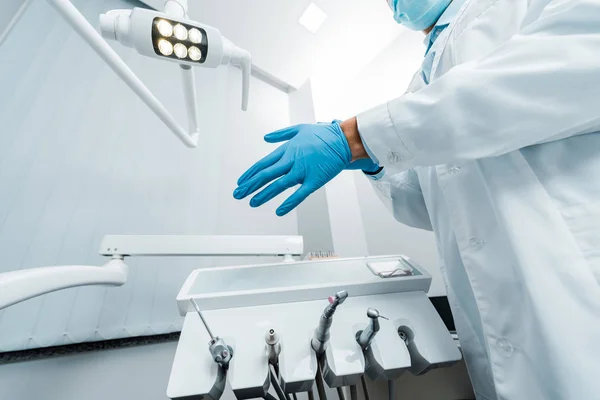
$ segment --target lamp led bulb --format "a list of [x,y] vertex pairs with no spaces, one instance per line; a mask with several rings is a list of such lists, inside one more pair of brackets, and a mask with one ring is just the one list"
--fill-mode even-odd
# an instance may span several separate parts
[[188,50],[188,54],[191,60],[195,61],[199,61],[202,57],[202,55],[201,51],[198,47],[194,46],[191,46]]
[[202,32],[199,30],[195,28],[191,28],[188,33],[190,41],[193,43],[198,44],[202,42]]
[[164,37],[171,37],[173,33],[173,27],[168,21],[164,20],[160,20],[157,25],[157,28],[160,34]]
[[188,37],[188,32],[186,28],[182,25],[178,24],[174,26],[173,30],[174,36],[179,40],[185,41]]
[[160,39],[158,42],[158,48],[161,54],[165,56],[170,56],[173,52],[173,45],[168,41],[164,39]]
[[187,57],[188,53],[188,51],[186,46],[180,43],[178,43],[174,45],[174,52],[177,57],[182,59]]

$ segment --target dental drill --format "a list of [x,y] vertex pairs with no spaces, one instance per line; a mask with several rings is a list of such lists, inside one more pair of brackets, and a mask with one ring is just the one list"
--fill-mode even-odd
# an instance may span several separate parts
[[343,290],[328,298],[329,304],[325,309],[322,314],[318,325],[314,332],[314,334],[311,343],[312,348],[319,359],[325,351],[327,342],[330,337],[330,330],[333,320],[332,318],[338,306],[344,302],[348,296],[348,293],[344,290]]
[[321,360],[325,352],[327,343],[330,337],[330,330],[333,320],[333,316],[338,306],[344,302],[348,298],[348,293],[344,290],[343,290],[328,298],[329,304],[325,309],[322,314],[317,327],[314,332],[311,342],[311,346],[317,356],[317,372],[315,380],[320,400],[327,400],[322,374]]
[[289,398],[285,394],[279,382],[279,365],[278,360],[281,350],[281,346],[279,342],[279,336],[275,330],[271,328],[265,333],[266,352],[269,364],[269,370],[270,380],[277,395],[280,400],[288,400]]
[[[369,308],[367,311],[367,316],[370,320],[369,325],[364,330],[356,332],[356,339],[363,352],[366,352],[370,347],[374,338],[380,330],[379,318],[388,319],[387,317],[381,316],[378,310]],[[363,375],[361,378],[361,383],[363,387],[364,395],[366,400],[370,399],[366,380]],[[394,395],[393,380],[388,380],[388,390],[390,398]],[[356,389],[352,390],[351,387],[352,394],[356,396]],[[366,356],[367,361],[370,359]],[[354,396],[350,398],[353,400]]]
[[357,342],[364,351],[368,349],[380,328],[379,318],[388,319],[385,317],[381,316],[378,310],[369,308],[367,311],[367,316],[370,320],[369,325],[364,330],[357,332],[356,337]]
[[209,351],[214,362],[220,366],[223,370],[227,370],[229,368],[229,364],[233,356],[233,349],[225,343],[223,339],[218,337],[214,336],[207,323],[203,315],[194,299],[191,299],[191,301],[211,339],[209,343]]
[[269,363],[275,366],[277,373],[279,373],[278,368],[278,358],[281,351],[281,347],[280,340],[278,333],[273,329],[269,329],[265,335],[266,351]]
[[[265,333],[266,352],[269,364],[270,381],[280,400],[291,400],[289,395],[285,393],[280,383],[279,356],[281,352],[281,347],[280,338],[277,332],[272,328]],[[297,400],[297,394],[292,393],[293,400]],[[309,391],[308,395],[310,399],[313,391]]]

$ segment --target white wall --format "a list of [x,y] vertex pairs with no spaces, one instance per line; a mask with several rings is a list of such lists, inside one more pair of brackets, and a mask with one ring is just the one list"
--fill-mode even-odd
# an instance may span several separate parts
[[[368,180],[359,172],[344,172],[326,187],[335,251],[345,256],[355,255],[405,254],[422,264],[434,277],[429,295],[445,295],[445,289],[439,270],[437,253],[433,233],[407,227],[396,222],[377,197]],[[403,94],[422,61],[425,50],[422,41],[424,36],[419,32],[406,31],[358,74],[349,80],[322,81],[313,83],[314,100],[317,120],[322,121],[347,118],[399,96]]]
[[[196,71],[203,133],[199,150],[186,149],[49,6],[48,2],[34,0],[0,50],[0,252],[3,256],[0,271],[60,264],[102,264],[105,260],[96,254],[104,234],[298,234],[295,212],[284,218],[275,217],[275,203],[255,210],[232,198],[236,177],[271,148],[261,140],[264,133],[289,124],[288,95],[253,79],[249,112],[240,112],[240,71],[233,69]],[[215,265],[257,262],[256,258],[240,259],[130,259],[130,279],[123,288],[89,287],[62,291],[31,300],[0,312],[0,351],[174,331],[182,326],[174,298],[191,269]],[[178,66],[138,56],[134,51],[115,44],[114,48],[182,123],[186,123]],[[138,3],[121,0],[77,0],[73,2],[95,26],[98,13],[115,8],[130,8]]]
[[[305,254],[322,251],[327,252],[334,250],[331,223],[327,205],[326,188],[321,188],[315,192],[297,207],[298,229],[298,233],[304,237],[304,248]],[[290,112],[290,121],[291,125],[306,123],[316,123],[311,82],[308,81],[296,91],[290,94],[289,98]],[[282,202],[284,200],[280,196],[276,201]]]
[[363,69],[349,79],[331,79],[327,82],[321,81],[313,82],[314,101],[317,120],[329,120],[332,116],[342,119],[353,116],[360,112],[402,95],[405,91],[413,76],[421,64],[425,51],[422,33],[406,30],[389,45]]
[[22,11],[22,7],[26,7],[26,0],[3,0],[0,4],[0,45],[2,44],[2,40],[5,36],[7,34],[7,30],[14,24],[16,20],[19,16],[19,12]]

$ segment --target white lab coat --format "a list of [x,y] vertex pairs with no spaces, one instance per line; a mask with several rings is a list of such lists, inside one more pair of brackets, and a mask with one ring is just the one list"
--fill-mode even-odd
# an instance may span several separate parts
[[371,154],[385,167],[383,176],[375,176],[375,187],[398,220],[412,226],[435,231],[439,252],[444,261],[442,269],[463,352],[478,399],[575,400],[600,399],[600,0],[470,0],[462,8],[454,22],[439,36],[432,50],[436,52],[430,85],[426,86],[417,72],[408,94],[357,116],[360,133]]

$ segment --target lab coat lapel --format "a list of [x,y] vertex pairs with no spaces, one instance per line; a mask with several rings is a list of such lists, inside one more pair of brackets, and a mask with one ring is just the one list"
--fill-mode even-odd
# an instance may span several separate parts
[[419,68],[419,69],[412,79],[405,94],[416,92],[426,86],[425,83],[422,78],[421,68]]
[[[500,0],[467,0],[458,13],[456,17],[445,30],[444,34],[435,42],[439,42],[433,62],[430,76],[430,80],[433,81],[444,74],[455,65],[454,58],[451,54],[446,54],[450,51],[456,37],[465,27],[487,9]],[[453,62],[446,63],[441,67],[441,59],[448,56],[452,57]]]

